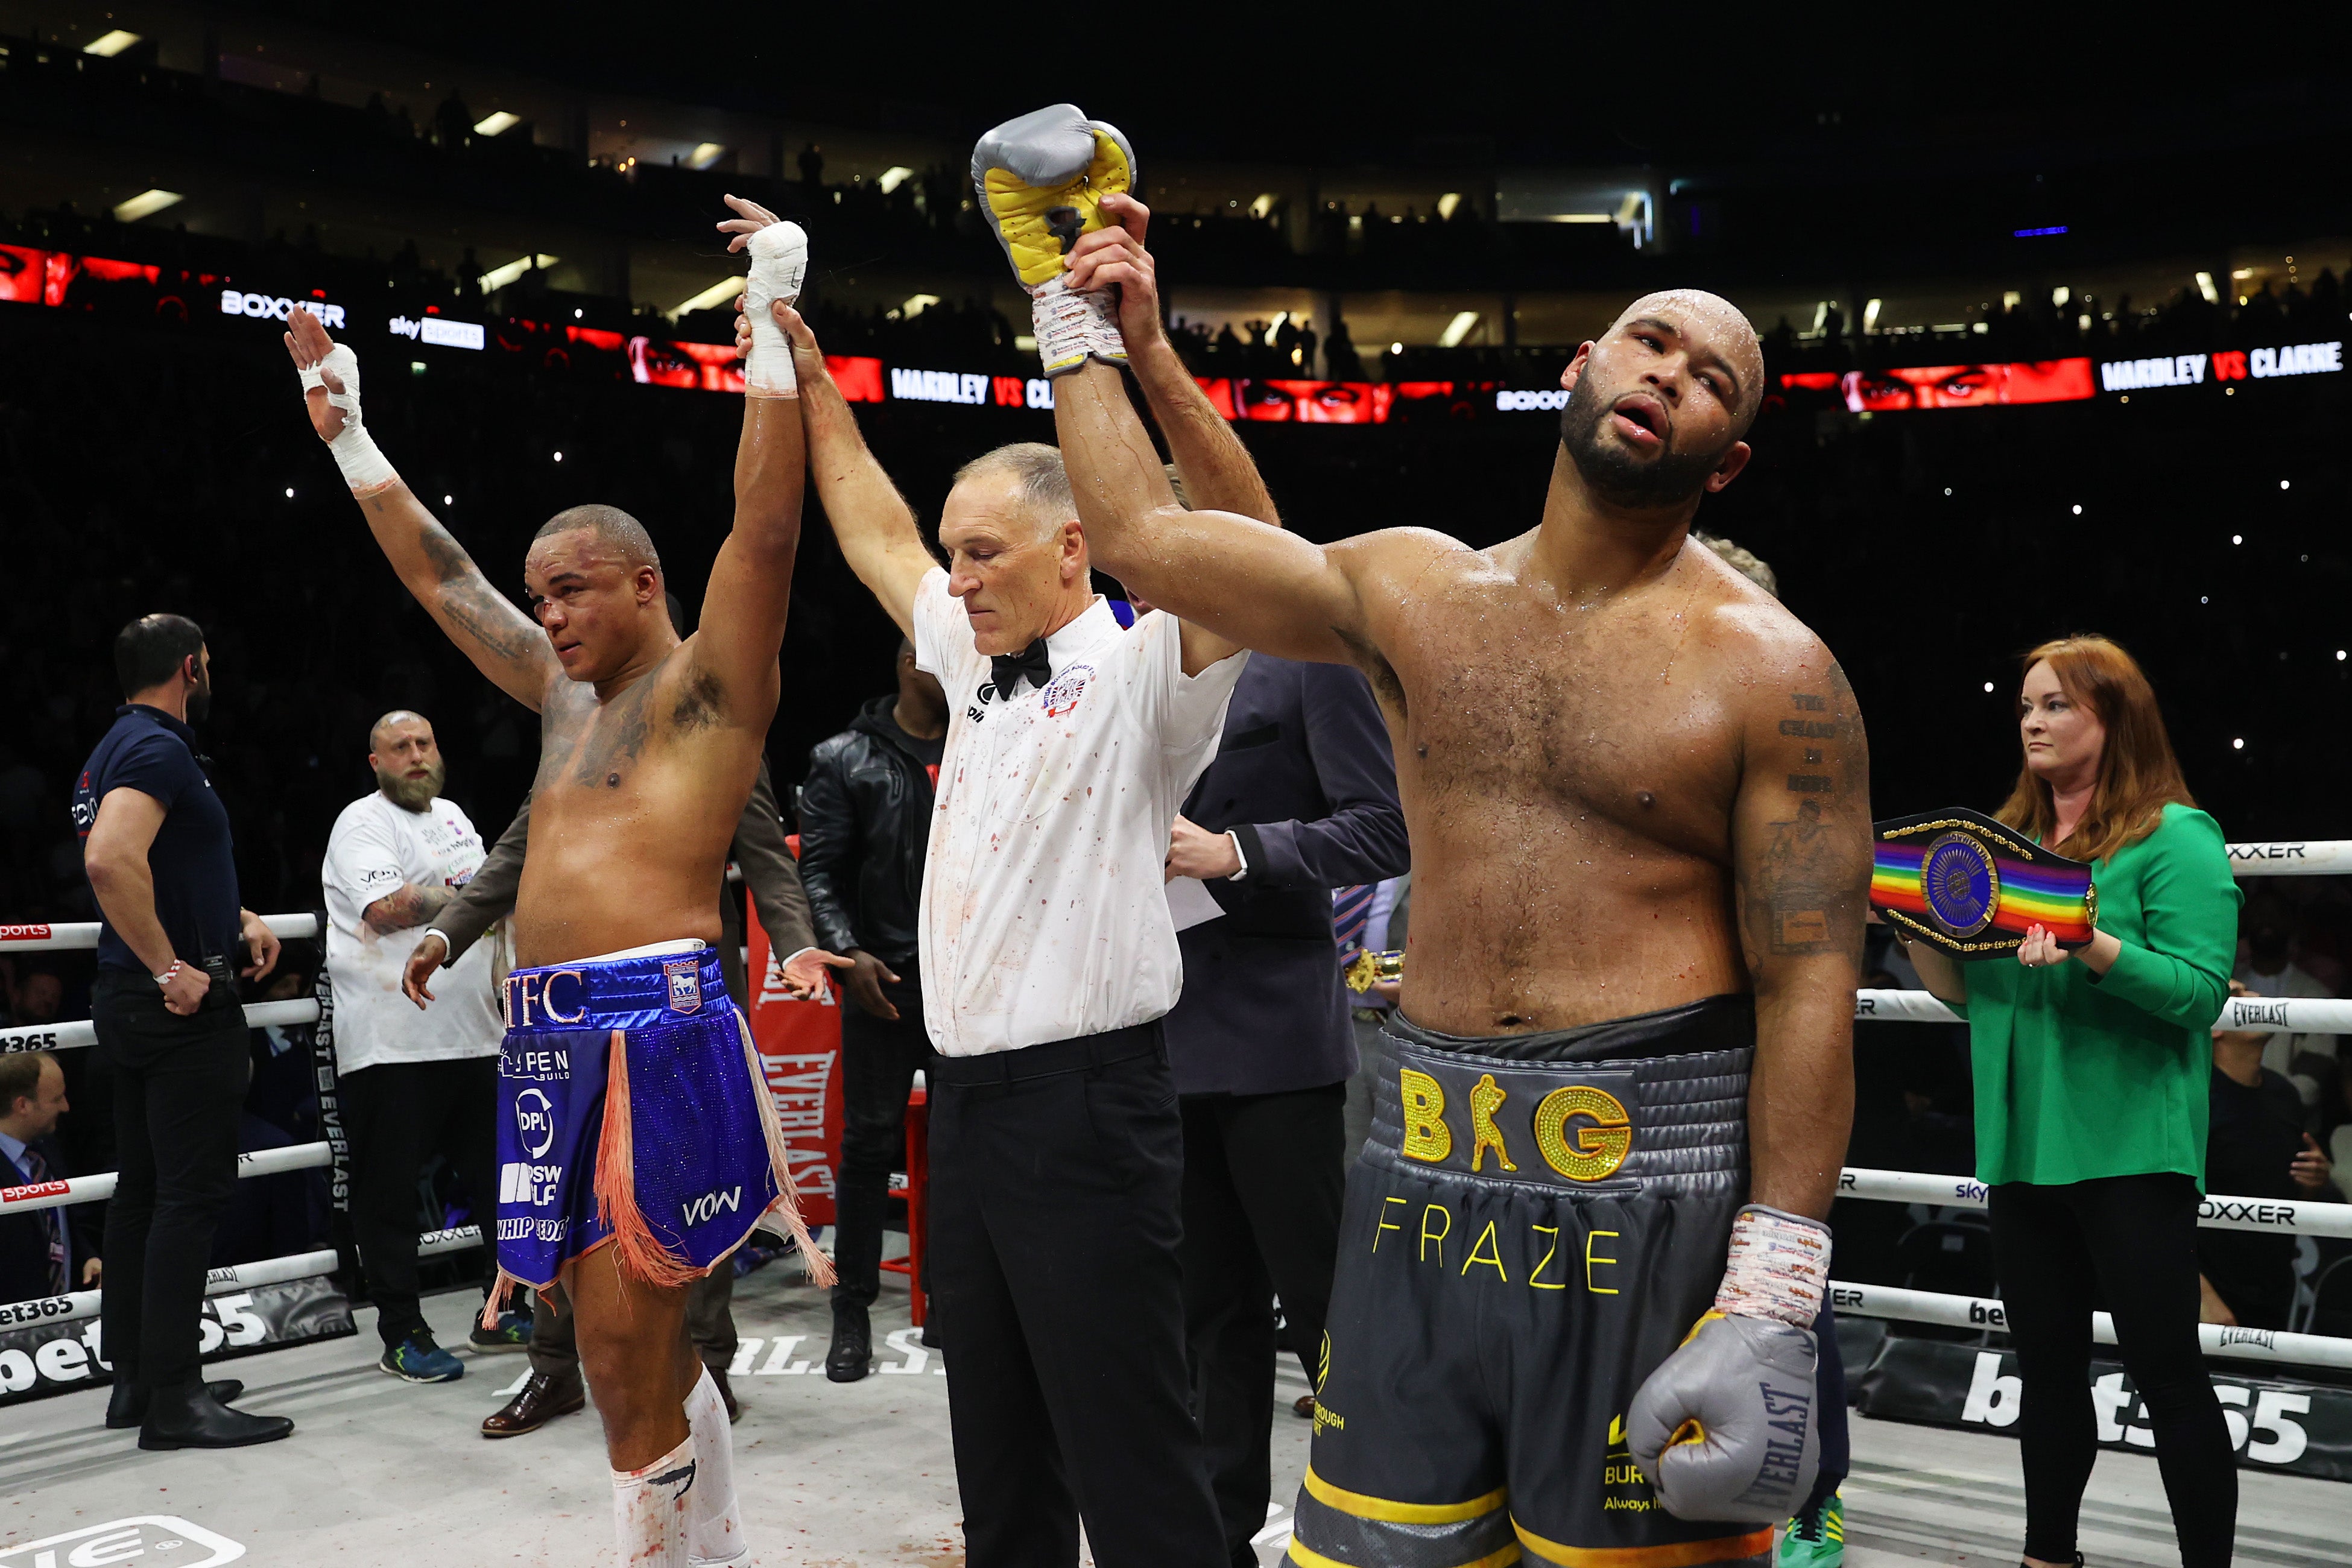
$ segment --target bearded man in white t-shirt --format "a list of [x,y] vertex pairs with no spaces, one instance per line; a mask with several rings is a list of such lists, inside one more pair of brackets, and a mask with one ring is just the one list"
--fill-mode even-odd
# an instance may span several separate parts
[[[496,1203],[497,1065],[503,1026],[495,998],[490,944],[477,945],[447,973],[436,1007],[421,1013],[402,994],[403,971],[425,926],[482,866],[486,846],[465,812],[438,794],[446,773],[430,721],[412,711],[394,710],[379,719],[371,732],[369,761],[380,786],[341,811],[331,835],[322,873],[329,920],[326,948],[333,1005],[331,1023],[344,1121],[351,1142],[351,1205],[354,1231],[385,1348],[378,1368],[408,1383],[448,1382],[463,1376],[464,1363],[436,1342],[420,1310],[417,1266],[416,1180],[426,1160],[439,1152],[457,1173],[478,1221],[488,1218]],[[528,1346],[530,1313],[509,1310],[494,1329],[474,1327],[468,1342],[478,1351],[517,1351]],[[485,1289],[495,1279],[495,1258],[484,1247]]]

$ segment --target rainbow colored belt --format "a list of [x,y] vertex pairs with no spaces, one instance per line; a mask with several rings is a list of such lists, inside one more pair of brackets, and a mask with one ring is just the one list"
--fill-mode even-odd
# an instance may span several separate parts
[[1986,958],[2015,951],[2032,925],[2044,926],[2063,947],[2081,947],[2092,941],[2097,913],[2092,866],[2042,849],[2016,830],[1972,810],[1954,808],[1877,823],[1870,903],[1889,923],[1959,958]]

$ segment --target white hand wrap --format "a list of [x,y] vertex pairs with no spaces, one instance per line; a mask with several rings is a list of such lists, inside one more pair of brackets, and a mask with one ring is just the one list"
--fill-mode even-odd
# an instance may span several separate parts
[[1771,1319],[1810,1331],[1819,1316],[1824,1302],[1832,1247],[1831,1233],[1820,1223],[1756,1204],[1742,1207],[1732,1228],[1726,1270],[1714,1308],[1724,1314]]
[[752,342],[744,370],[747,395],[791,399],[799,396],[791,341],[775,321],[771,307],[777,302],[794,304],[803,285],[807,263],[807,237],[798,224],[782,220],[753,232],[747,247],[752,259],[743,300]]
[[1057,277],[1029,289],[1033,301],[1033,321],[1037,348],[1049,379],[1079,369],[1090,357],[1115,365],[1126,365],[1129,357],[1117,319],[1118,295],[1109,286],[1080,292],[1070,289],[1066,277]]
[[360,381],[355,354],[348,345],[336,344],[320,365],[299,372],[304,393],[314,387],[326,387],[324,373],[331,370],[343,387],[341,392],[327,389],[328,403],[344,413],[344,423],[339,435],[327,444],[354,496],[362,499],[379,492],[398,482],[398,475],[364,430],[361,411]]

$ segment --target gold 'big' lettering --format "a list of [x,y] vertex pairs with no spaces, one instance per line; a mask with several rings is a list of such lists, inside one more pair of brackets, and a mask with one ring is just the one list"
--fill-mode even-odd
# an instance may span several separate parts
[[1452,1140],[1450,1130],[1443,1119],[1445,1099],[1442,1086],[1432,1076],[1409,1068],[1401,1068],[1399,1078],[1403,1139],[1402,1152],[1405,1157],[1432,1163],[1444,1162],[1451,1152]]
[[[1559,1173],[1573,1181],[1589,1182],[1601,1180],[1619,1170],[1631,1150],[1632,1131],[1625,1108],[1613,1095],[1591,1085],[1569,1085],[1550,1092],[1538,1104],[1532,1127],[1540,1154]],[[1571,1142],[1567,1125],[1571,1116],[1583,1119],[1574,1129]]]

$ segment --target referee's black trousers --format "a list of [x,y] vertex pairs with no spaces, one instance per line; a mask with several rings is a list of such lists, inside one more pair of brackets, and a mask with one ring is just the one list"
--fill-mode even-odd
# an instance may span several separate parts
[[1272,1302],[1276,1294],[1310,1386],[1316,1376],[1334,1274],[1347,1163],[1344,1127],[1348,1083],[1257,1095],[1187,1095],[1181,1101],[1184,1148],[1182,1262],[1192,1393],[1231,1561],[1255,1564],[1250,1539],[1265,1527],[1270,1499],[1270,1428],[1274,1418],[1276,1335]]
[[944,1330],[953,1441],[971,1568],[1073,1568],[1080,1518],[1099,1568],[1218,1568],[1227,1558],[1198,1431],[1188,1410],[1180,1261],[1182,1131],[1158,1023],[986,1057],[941,1058],[933,1068],[930,1115],[931,1282]]
[[233,983],[215,976],[196,1014],[171,1014],[151,975],[101,964],[91,994],[97,1045],[93,1064],[110,1074],[120,1175],[105,1220],[101,1342],[118,1380],[154,1387],[177,1387],[198,1380],[202,1311],[214,1236],[237,1181],[237,1123],[251,1072],[246,1026]]

